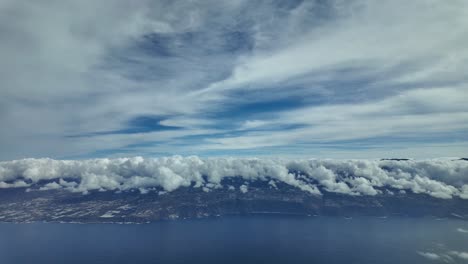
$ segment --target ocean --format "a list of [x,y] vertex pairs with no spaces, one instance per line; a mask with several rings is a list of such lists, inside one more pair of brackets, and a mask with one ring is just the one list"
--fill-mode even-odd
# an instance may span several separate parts
[[211,263],[351,263],[361,264],[374,263],[468,263],[463,252],[468,252],[468,221],[449,219],[391,217],[387,218],[367,217],[350,218],[313,216],[307,217],[276,215],[251,215],[187,220],[163,221],[147,224],[80,224],[34,223],[22,224],[4,223],[0,224],[0,264],[45,263],[91,264],[100,263]]

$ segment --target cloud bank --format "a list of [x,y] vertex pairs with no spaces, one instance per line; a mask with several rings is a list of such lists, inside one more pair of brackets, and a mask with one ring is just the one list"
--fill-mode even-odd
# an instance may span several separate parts
[[[285,159],[209,158],[173,156],[172,157],[152,158],[135,157],[129,158],[78,160],[29,159],[0,162],[0,188],[28,187],[43,190],[63,189],[75,192],[87,193],[92,190],[109,191],[125,191],[138,188],[142,193],[154,190],[170,192],[182,187],[202,187],[206,191],[215,188],[232,188],[231,184],[224,186],[222,180],[231,177],[238,177],[246,183],[258,180],[263,181],[274,187],[279,183],[283,183],[314,195],[321,195],[323,191],[356,196],[386,194],[411,192],[425,194],[442,199],[450,199],[456,197],[468,200],[468,162],[461,160],[405,160],[401,161],[391,160],[311,160],[301,159],[295,160]],[[249,191],[248,185],[242,185],[239,190],[244,193]]]

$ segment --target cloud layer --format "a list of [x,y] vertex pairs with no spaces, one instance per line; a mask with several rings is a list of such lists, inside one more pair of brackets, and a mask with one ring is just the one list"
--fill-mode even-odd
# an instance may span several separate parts
[[2,0],[0,4],[0,78],[2,82],[0,91],[0,160],[47,156],[59,159],[140,156],[148,157],[174,155],[233,156],[286,155],[308,157],[333,158],[399,156],[419,158],[466,156],[468,147],[468,78],[468,1],[386,0],[377,2],[370,0],[340,0],[248,1],[244,0],[224,1],[173,1],[87,0],[71,2],[41,0],[33,1]]
[[160,158],[144,158],[140,157],[111,159],[75,160],[28,159],[0,162],[0,188],[30,187],[41,190],[61,189],[86,193],[93,190],[108,191],[124,191],[137,188],[143,193],[154,190],[171,192],[181,187],[202,187],[206,191],[215,188],[232,188],[232,186],[223,186],[223,178],[238,177],[245,182],[239,189],[244,193],[249,191],[248,182],[257,180],[264,181],[275,187],[277,183],[283,183],[318,196],[324,191],[350,195],[373,195],[411,192],[427,194],[436,198],[447,199],[458,197],[468,200],[468,162],[460,160],[409,160],[405,161],[385,160],[297,160],[275,159],[217,158],[204,159],[194,156],[188,157],[175,156]]

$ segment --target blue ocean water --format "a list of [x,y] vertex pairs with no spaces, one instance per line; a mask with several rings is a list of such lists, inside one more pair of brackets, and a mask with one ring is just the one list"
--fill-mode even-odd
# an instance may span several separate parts
[[13,224],[6,223],[0,224],[0,264],[45,263],[189,263],[358,263],[433,263],[447,261],[454,263],[468,263],[453,252],[468,252],[468,233],[462,232],[468,229],[468,222],[459,220],[419,218],[386,218],[364,217],[349,219],[334,217],[253,216],[245,216],[159,222],[139,225],[99,224],[65,224],[47,223]]

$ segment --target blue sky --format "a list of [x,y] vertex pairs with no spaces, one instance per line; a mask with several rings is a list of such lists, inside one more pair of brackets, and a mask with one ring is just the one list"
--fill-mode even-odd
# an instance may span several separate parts
[[284,1],[27,1],[7,0],[0,3],[0,79],[0,160],[34,157],[47,157],[64,159],[130,156],[198,155],[203,156],[294,156],[324,158],[360,158],[405,157],[422,158],[468,156],[468,2],[463,0],[445,1],[420,0]]

